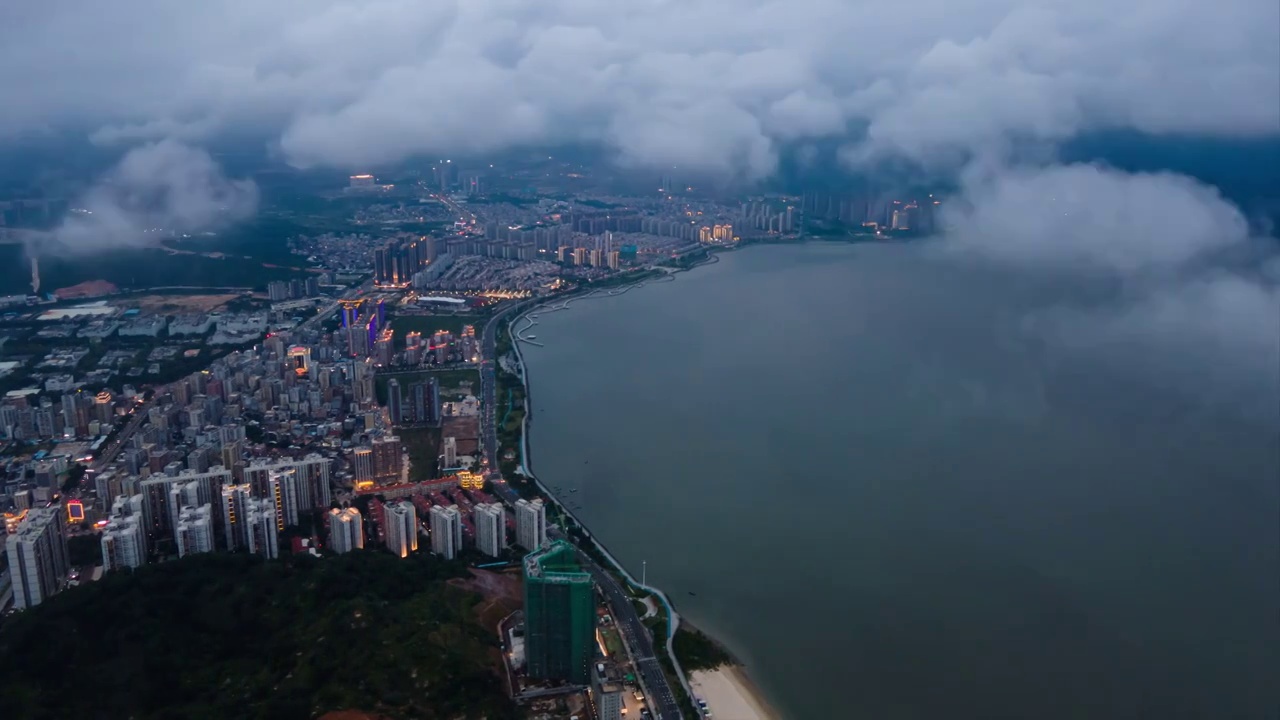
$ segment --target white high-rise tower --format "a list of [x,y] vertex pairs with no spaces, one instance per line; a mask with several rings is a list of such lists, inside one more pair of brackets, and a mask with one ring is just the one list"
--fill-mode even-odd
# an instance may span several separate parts
[[404,500],[389,504],[385,508],[386,531],[385,536],[386,546],[394,553],[402,558],[418,549],[418,539],[416,510],[412,503]]
[[492,557],[499,557],[506,548],[506,517],[504,508],[500,503],[492,504],[479,504],[474,507],[474,517],[476,528],[476,537],[477,547],[483,552]]
[[334,552],[341,554],[364,547],[363,522],[361,514],[356,508],[349,507],[344,509],[331,509],[328,514],[329,541],[330,547]]
[[546,545],[546,521],[545,508],[541,500],[537,499],[531,502],[521,498],[515,504],[517,543],[528,551],[533,552]]
[[432,506],[430,514],[432,552],[449,560],[455,559],[462,548],[461,517],[458,508],[454,506],[437,506]]

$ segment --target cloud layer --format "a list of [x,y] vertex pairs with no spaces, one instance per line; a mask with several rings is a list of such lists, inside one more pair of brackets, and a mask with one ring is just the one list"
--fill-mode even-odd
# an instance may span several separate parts
[[984,150],[1014,137],[1056,141],[1093,127],[1240,135],[1275,133],[1280,126],[1280,5],[1256,0],[1134,0],[1121,9],[1101,0],[1070,3],[1003,0],[917,0],[906,5],[860,0],[645,0],[623,4],[589,0],[478,0],[424,3],[413,0],[212,0],[196,3],[58,1],[9,4],[0,13],[0,93],[13,100],[0,115],[0,137],[89,118],[100,142],[172,137],[194,141],[237,126],[268,129],[293,163],[362,167],[415,154],[486,150],[519,144],[571,141],[604,142],[625,164],[680,165],[758,178],[774,170],[780,142],[823,137],[853,137],[846,156],[855,160],[889,154],[927,160],[949,150]]
[[129,151],[113,169],[91,187],[55,230],[37,237],[31,250],[39,254],[85,254],[112,248],[151,245],[172,234],[207,230],[250,217],[256,211],[258,195],[256,186],[249,180],[229,180],[207,152],[170,140],[135,147]]
[[943,217],[953,249],[974,252],[1019,265],[1130,273],[1172,270],[1205,255],[1224,250],[1247,240],[1249,226],[1241,213],[1215,190],[1184,176],[1168,174],[1127,174],[1087,164],[1065,166],[998,168],[993,172],[971,170],[964,180],[959,202],[947,204]]
[[959,198],[942,215],[949,232],[939,251],[1008,268],[1030,279],[1049,275],[1075,289],[1098,287],[1098,292],[1075,293],[1026,316],[1026,330],[1062,353],[1078,353],[1131,369],[1137,359],[1146,381],[1232,405],[1229,410],[1276,422],[1280,416],[1280,258],[1273,238],[1252,238],[1243,215],[1212,188],[1185,177],[1166,174],[1128,174],[1091,165],[986,169],[966,175]]
[[252,187],[226,180],[205,154],[182,145],[245,129],[270,138],[283,157],[295,165],[364,168],[424,154],[480,152],[524,145],[570,142],[601,143],[625,166],[673,166],[756,180],[775,171],[782,145],[819,139],[839,145],[848,164],[902,157],[925,166],[971,161],[949,213],[953,248],[1020,269],[1119,279],[1125,290],[1118,306],[1066,308],[1041,326],[1066,346],[1119,345],[1138,339],[1250,358],[1251,378],[1280,365],[1277,277],[1235,259],[1253,244],[1241,214],[1210,188],[1170,175],[1127,175],[1092,166],[1008,167],[1008,146],[1058,143],[1088,130],[1115,129],[1243,137],[1280,135],[1280,3],[1262,0],[1132,0],[1121,7],[1102,0],[915,0],[907,5],[865,0],[483,0],[424,2],[417,0],[209,0],[197,3],[55,1],[7,3],[0,11],[0,142],[61,125],[84,129],[103,145],[163,141],[134,150],[83,202],[94,214],[71,216],[55,235],[59,243],[82,250],[140,241],[146,228],[196,229],[243,215],[254,205]]

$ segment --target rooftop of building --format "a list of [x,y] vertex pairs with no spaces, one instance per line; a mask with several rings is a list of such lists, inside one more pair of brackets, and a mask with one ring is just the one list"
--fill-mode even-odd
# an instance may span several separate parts
[[61,514],[61,508],[56,506],[29,509],[17,530],[16,537],[20,540],[32,539],[42,534],[49,523],[55,520]]
[[136,515],[121,515],[110,518],[103,532],[103,536],[119,534],[126,531],[131,531],[140,524],[140,518]]
[[591,582],[590,574],[583,571],[577,557],[577,550],[566,541],[558,540],[524,557],[524,574],[526,578],[535,578],[544,582],[563,583],[574,583]]

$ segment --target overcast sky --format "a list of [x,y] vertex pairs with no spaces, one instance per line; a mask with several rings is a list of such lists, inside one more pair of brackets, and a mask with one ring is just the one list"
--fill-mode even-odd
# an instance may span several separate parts
[[[92,250],[127,242],[153,223],[190,230],[248,215],[257,200],[252,184],[225,178],[200,145],[230,131],[251,130],[293,165],[363,169],[414,157],[581,141],[602,145],[624,166],[694,168],[749,181],[773,174],[783,143],[834,139],[846,165],[894,157],[955,172],[954,158],[967,159],[946,209],[950,251],[1015,267],[1021,272],[1070,272],[1122,279],[1126,297],[1109,308],[1070,308],[1037,327],[1077,345],[1158,336],[1218,357],[1248,357],[1251,375],[1272,384],[1280,355],[1280,263],[1218,191],[1185,177],[1052,163],[1052,147],[1088,130],[1127,129],[1160,136],[1280,137],[1280,3],[1275,0],[1029,0],[629,0],[467,0],[209,0],[178,2],[127,0],[18,0],[0,4],[0,142],[70,127],[122,152],[125,160],[82,200],[96,215],[70,217],[56,235],[63,246]],[[1005,152],[1014,143],[1045,146],[1040,163]]]
[[15,0],[0,7],[0,138],[68,122],[88,128],[101,143],[170,137],[198,141],[233,126],[270,130],[291,162],[359,168],[416,154],[484,150],[522,143],[592,139],[615,149],[625,163],[693,165],[756,177],[772,172],[779,142],[798,138],[866,136],[846,149],[851,160],[890,152],[928,159],[947,147],[992,148],[1014,136],[1058,140],[1088,128],[1124,127],[1157,133],[1182,132],[1248,136],[1275,132],[1280,123],[1280,4],[1270,0],[1085,0],[1044,2],[1000,0],[630,0],[470,0],[463,2],[408,0],[205,0],[194,2],[119,0]]

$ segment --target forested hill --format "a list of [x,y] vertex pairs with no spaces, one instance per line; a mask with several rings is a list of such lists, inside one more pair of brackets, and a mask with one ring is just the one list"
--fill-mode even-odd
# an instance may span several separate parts
[[112,718],[183,720],[242,718],[286,720],[313,718],[333,709],[361,709],[394,718],[521,718],[506,696],[497,672],[497,637],[472,619],[478,596],[444,582],[461,570],[424,555],[401,559],[375,551],[359,551],[337,557],[296,556],[268,563],[252,556],[214,553],[110,575],[96,583],[64,592],[37,608],[6,618],[0,626],[0,697],[4,698],[3,716],[50,720]]

